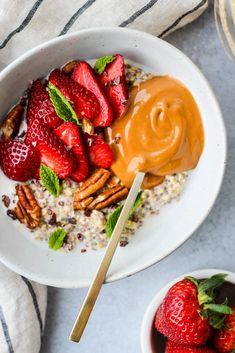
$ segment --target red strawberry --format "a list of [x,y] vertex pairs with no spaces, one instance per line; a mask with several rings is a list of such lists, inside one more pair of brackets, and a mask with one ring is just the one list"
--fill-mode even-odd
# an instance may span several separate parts
[[112,151],[109,145],[98,135],[90,135],[86,133],[85,132],[84,137],[86,144],[87,149],[91,164],[98,168],[110,168],[112,164],[113,160],[113,156]]
[[41,81],[39,80],[33,82],[29,92],[29,97],[27,111],[27,123],[34,119],[39,119],[42,123],[46,124],[50,128],[54,128],[58,126],[63,122],[57,115],[52,104],[48,93],[45,87]]
[[110,126],[113,118],[113,112],[111,107],[98,82],[96,78],[92,68],[87,62],[83,61],[78,63],[75,67],[72,75],[72,79],[85,87],[89,90],[94,93],[99,102],[100,106],[100,112],[98,116],[93,120],[94,127],[100,127]]
[[9,140],[0,141],[0,154],[1,166],[4,173],[8,178],[18,181],[24,182],[28,180],[33,178],[40,165],[40,156],[37,150],[34,146],[29,146],[19,141]]
[[74,103],[74,108],[79,118],[85,117],[90,119],[94,119],[99,115],[100,111],[100,106],[98,101],[95,95],[84,87],[78,83],[69,78],[66,74],[58,69],[54,69],[51,73],[49,77],[49,81],[55,85],[65,97],[69,100]]
[[40,120],[36,119],[29,123],[25,141],[28,144],[32,144],[36,146],[40,153],[42,163],[49,167],[57,174],[59,178],[63,179],[69,176],[73,171],[76,167],[77,163],[76,159],[73,153],[67,150],[66,145],[51,131],[43,124],[40,124]]
[[98,79],[103,89],[109,100],[109,101],[113,108],[114,112],[116,118],[120,118],[126,113],[128,106],[128,94],[126,85],[125,74],[124,60],[122,55],[119,54],[115,55],[116,59],[112,62],[107,65],[104,72],[100,75],[98,75]]
[[78,126],[75,124],[70,122],[66,122],[59,126],[54,132],[64,143],[72,148],[72,152],[74,153],[77,158],[78,162],[78,166],[76,170],[74,170],[70,177],[74,180],[78,182],[80,182],[86,178],[89,173],[89,164],[86,152],[84,147],[83,144],[80,132]]
[[226,316],[224,323],[227,327],[228,328],[223,328],[216,333],[214,340],[214,345],[218,352],[225,353],[227,353],[235,351],[235,308],[233,308],[233,313]]
[[166,295],[162,304],[159,308],[156,315],[155,324],[156,329],[164,335],[168,337],[168,339],[178,344],[199,345],[205,344],[212,334],[212,329],[210,326],[207,317],[203,320],[199,314],[199,309],[202,309],[199,304],[198,299],[198,290],[195,284],[188,279],[184,279],[172,286]]
[[172,342],[168,340],[166,347],[165,353],[215,353],[217,352],[213,349],[209,347],[201,346],[203,347],[185,346],[179,345]]

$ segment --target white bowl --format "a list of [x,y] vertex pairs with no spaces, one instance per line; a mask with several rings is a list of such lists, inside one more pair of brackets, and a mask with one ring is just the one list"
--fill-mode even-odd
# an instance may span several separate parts
[[[153,216],[145,220],[144,225],[137,231],[135,236],[128,246],[124,248],[118,248],[108,274],[107,281],[113,281],[135,273],[155,263],[165,257],[183,243],[203,221],[211,209],[214,203],[220,188],[224,173],[226,156],[226,136],[222,117],[216,100],[206,80],[197,67],[182,53],[167,42],[145,33],[128,29],[116,28],[98,28],[81,31],[54,39],[30,51],[18,59],[0,73],[0,114],[1,118],[19,98],[31,80],[44,76],[52,69],[61,65],[73,58],[86,59],[94,59],[111,53],[122,53],[124,57],[131,60],[151,72],[158,74],[169,74],[182,81],[190,90],[197,102],[202,115],[205,133],[205,147],[198,166],[189,177],[180,200],[162,208],[159,216]],[[1,226],[0,241],[0,260],[11,269],[35,281],[54,286],[65,287],[80,287],[89,285],[92,278],[103,255],[103,250],[97,251],[90,251],[81,254],[78,249],[67,254],[60,251],[56,252],[48,249],[47,244],[34,240],[29,232],[15,222],[11,221],[5,214],[6,210],[0,206],[0,222]],[[10,181],[1,174],[0,194],[6,193],[9,189]]]
[[192,276],[199,279],[206,278],[210,277],[218,273],[224,273],[228,274],[226,281],[230,282],[235,285],[235,273],[230,272],[226,270],[216,269],[202,269],[200,270],[194,271],[183,275],[179,277],[167,284],[164,288],[160,290],[152,300],[149,305],[144,315],[141,328],[141,345],[142,353],[159,353],[159,350],[156,351],[153,344],[152,336],[154,328],[153,325],[155,317],[156,312],[158,308],[163,300],[168,290],[177,282],[187,276]]

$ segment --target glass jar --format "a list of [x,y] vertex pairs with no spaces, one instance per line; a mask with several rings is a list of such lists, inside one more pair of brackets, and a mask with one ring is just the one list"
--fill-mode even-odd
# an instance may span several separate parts
[[235,63],[235,0],[215,0],[214,5],[214,10],[216,26],[219,36],[221,40],[226,51],[234,61]]

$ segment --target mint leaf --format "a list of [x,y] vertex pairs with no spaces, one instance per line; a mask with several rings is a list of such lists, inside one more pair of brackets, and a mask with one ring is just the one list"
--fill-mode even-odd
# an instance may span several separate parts
[[77,124],[78,125],[82,126],[82,124],[80,123],[76,113],[69,102],[61,93],[57,87],[50,82],[49,83],[48,87],[48,91],[50,98],[50,99],[53,105],[57,115],[63,120],[67,122],[72,122]]
[[[106,225],[106,231],[109,238],[110,238],[117,222],[123,208],[123,205],[121,205],[108,217]],[[135,201],[130,212],[129,218],[132,217],[137,208],[140,206],[141,202],[141,198],[142,192],[140,191],[137,196]]]
[[136,199],[134,203],[130,212],[130,214],[129,218],[132,217],[137,208],[140,206],[141,202],[141,200],[142,192],[140,191],[137,195]]
[[41,164],[40,167],[40,176],[42,183],[47,190],[54,196],[59,196],[60,192],[60,188],[59,179],[57,175],[48,167],[43,164]]
[[63,246],[64,239],[67,234],[64,229],[60,228],[58,228],[52,232],[49,238],[49,242],[48,240],[49,247],[55,250],[57,250]]
[[98,59],[97,60],[94,67],[96,71],[100,74],[104,72],[106,65],[114,61],[115,59],[115,57],[113,56],[105,56],[103,57],[102,57]]
[[109,238],[110,238],[117,222],[123,208],[123,205],[121,205],[108,217],[106,225],[106,231]]

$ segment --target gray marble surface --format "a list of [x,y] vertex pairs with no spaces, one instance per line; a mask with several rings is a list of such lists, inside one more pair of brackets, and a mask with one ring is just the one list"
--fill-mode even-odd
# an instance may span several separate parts
[[129,278],[104,286],[84,335],[79,345],[68,341],[68,335],[79,308],[86,293],[85,289],[74,290],[49,288],[48,305],[44,342],[40,353],[73,353],[77,352],[88,353],[140,353],[140,330],[142,318],[148,304],[157,291],[169,281],[185,272],[201,268],[219,268],[235,271],[235,245],[233,240],[235,227],[235,95],[235,67],[225,54],[217,37],[214,22],[212,7],[211,5],[207,12],[196,22],[168,36],[166,40],[180,49],[196,63],[208,79],[219,101],[223,112],[228,134],[228,156],[227,169],[221,192],[213,209],[207,219],[202,225],[184,245],[164,260],[148,269]]

